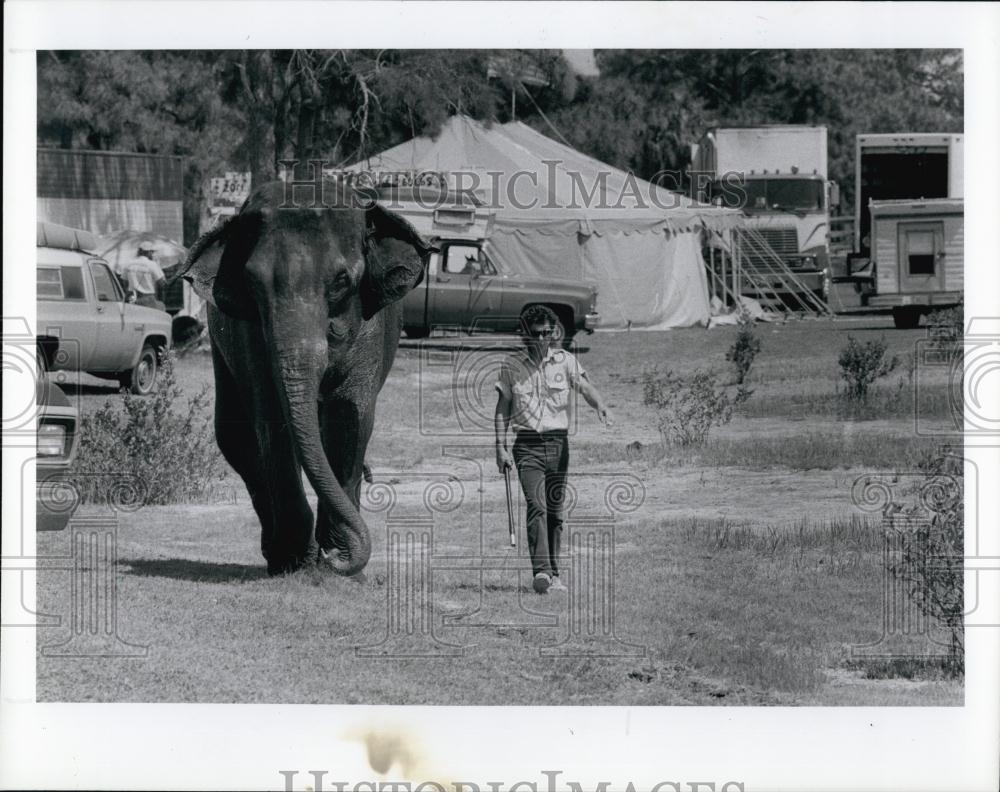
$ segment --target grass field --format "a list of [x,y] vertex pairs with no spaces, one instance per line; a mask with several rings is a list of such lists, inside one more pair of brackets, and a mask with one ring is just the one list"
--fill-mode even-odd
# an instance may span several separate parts
[[[492,459],[492,367],[504,350],[446,341],[404,345],[382,395],[368,460],[377,481],[364,500],[375,549],[363,585],[314,571],[268,579],[259,552],[259,528],[241,483],[230,474],[200,501],[119,513],[114,581],[118,637],[143,649],[86,633],[94,615],[72,565],[39,574],[38,608],[61,622],[38,630],[38,700],[43,701],[161,701],[425,704],[689,704],[960,705],[963,683],[919,657],[942,649],[918,633],[885,632],[880,516],[854,505],[851,488],[863,474],[906,478],[941,440],[916,431],[950,424],[948,372],[904,365],[886,379],[864,408],[847,408],[838,396],[837,356],[849,333],[860,341],[883,337],[891,352],[909,359],[925,331],[896,331],[885,317],[757,327],[764,345],[748,381],[754,393],[729,425],[714,429],[701,447],[660,447],[653,411],[642,404],[641,372],[654,364],[683,373],[708,365],[723,373],[735,327],[581,337],[579,358],[611,406],[616,426],[606,431],[583,406],[570,447],[575,506],[569,518],[564,577],[571,593],[539,597],[530,593],[521,515],[517,550],[508,547],[504,487]],[[118,396],[106,383],[85,376],[67,388],[86,414]],[[212,378],[209,356],[195,353],[177,362],[178,379],[191,394]],[[73,558],[70,531],[39,535],[39,555]],[[83,506],[75,522],[105,515],[99,506]],[[893,664],[877,656],[888,651],[919,659]]]

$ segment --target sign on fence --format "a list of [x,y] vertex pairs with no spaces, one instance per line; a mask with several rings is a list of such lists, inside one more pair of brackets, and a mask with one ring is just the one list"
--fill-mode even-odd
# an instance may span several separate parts
[[[210,180],[210,208],[213,213],[224,214],[233,214],[243,203],[249,195],[251,187],[251,173],[228,172],[222,177],[215,177]],[[224,212],[223,209],[231,209],[231,212]]]

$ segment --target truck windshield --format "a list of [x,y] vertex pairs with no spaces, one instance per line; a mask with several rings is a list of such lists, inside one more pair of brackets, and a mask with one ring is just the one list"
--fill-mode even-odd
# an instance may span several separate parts
[[[744,198],[739,206],[750,213],[763,213],[787,211],[800,212],[819,211],[823,209],[823,200],[824,184],[821,180],[805,179],[747,179],[743,185]],[[733,192],[733,188],[729,186],[728,191]]]

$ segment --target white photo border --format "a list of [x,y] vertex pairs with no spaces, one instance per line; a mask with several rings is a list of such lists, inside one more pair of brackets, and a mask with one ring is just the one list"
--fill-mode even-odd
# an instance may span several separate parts
[[[998,629],[968,630],[965,706],[896,708],[614,707],[521,708],[228,705],[35,704],[35,630],[4,629],[0,681],[0,786],[7,788],[284,788],[280,770],[297,770],[296,789],[315,783],[307,770],[328,769],[327,780],[371,780],[362,747],[349,736],[366,728],[397,728],[420,737],[429,762],[454,779],[478,783],[530,781],[547,790],[545,770],[556,770],[587,788],[604,779],[612,789],[651,789],[656,783],[742,782],[746,790],[935,789],[995,789],[998,763]],[[103,2],[12,2],[4,6],[4,316],[17,315],[34,304],[33,268],[12,265],[34,260],[35,49],[145,48],[448,47],[841,48],[962,48],[966,54],[966,317],[1000,315],[995,232],[1000,215],[998,145],[1000,138],[1000,8],[986,4],[836,3],[798,4],[595,3]],[[19,474],[16,454],[4,449],[4,493]],[[981,527],[1000,524],[993,500],[981,502]],[[995,448],[980,480],[1000,480]],[[18,525],[14,498],[4,498],[4,524]]]

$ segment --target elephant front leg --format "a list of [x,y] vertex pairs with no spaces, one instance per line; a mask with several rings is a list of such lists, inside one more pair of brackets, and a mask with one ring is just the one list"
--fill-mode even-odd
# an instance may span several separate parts
[[[255,507],[262,522],[262,549],[267,560],[269,574],[282,574],[294,571],[316,560],[317,548],[313,534],[313,514],[306,497],[301,471],[292,442],[283,422],[258,422],[256,429],[263,483],[263,496],[255,499]],[[269,534],[264,526],[271,526]]]
[[290,442],[280,422],[259,418],[253,421],[245,408],[235,381],[213,344],[213,359],[216,380],[215,427],[217,443],[224,457],[243,480],[261,525],[261,550],[270,574],[279,574],[292,571],[314,559],[317,551],[312,534],[313,516],[302,486],[300,469]]
[[[320,412],[320,424],[323,447],[333,472],[356,508],[360,507],[360,488],[362,479],[370,477],[370,472],[364,460],[374,421],[374,405],[365,411],[353,402],[327,400],[322,404]],[[333,517],[321,502],[319,506],[316,524],[316,539],[322,551],[329,551],[336,547],[340,531]]]

